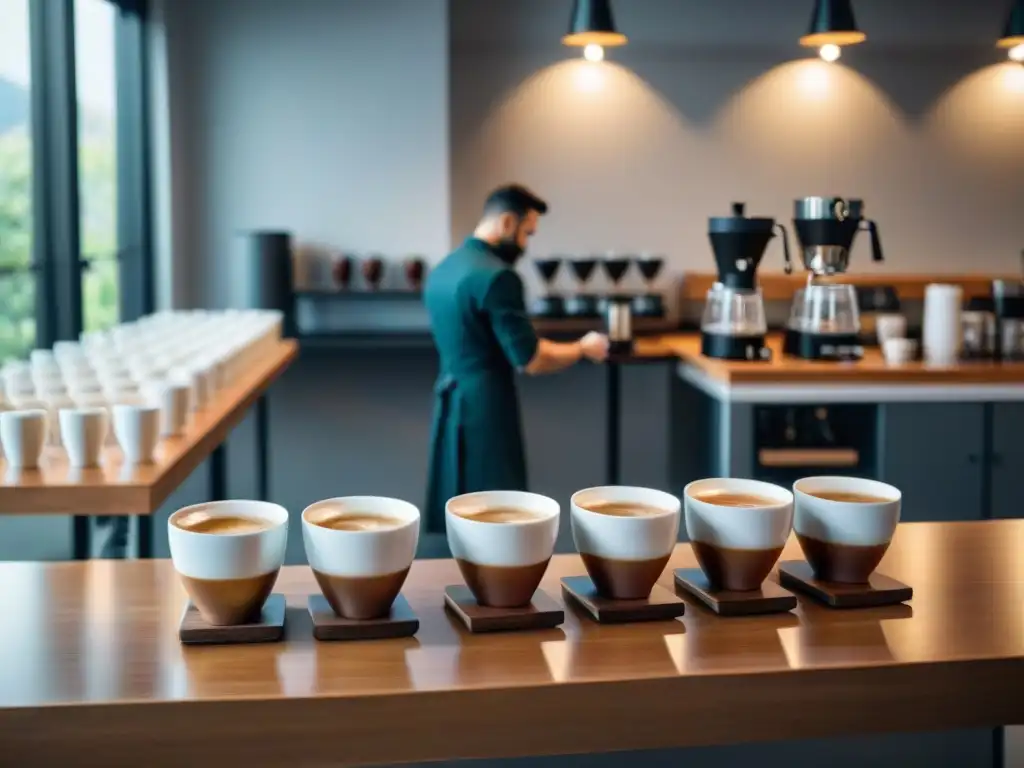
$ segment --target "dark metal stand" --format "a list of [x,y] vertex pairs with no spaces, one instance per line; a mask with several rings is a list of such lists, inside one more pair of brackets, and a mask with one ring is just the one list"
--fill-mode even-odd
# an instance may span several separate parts
[[140,559],[149,559],[153,557],[153,520],[151,515],[138,515],[136,518],[137,548],[137,557]]
[[91,530],[91,517],[77,515],[72,517],[72,533],[73,559],[78,560],[85,560],[90,558],[92,549]]
[[227,500],[227,466],[226,443],[221,443],[212,453],[209,460],[210,484],[210,501],[216,501]]
[[255,408],[255,435],[257,454],[257,499],[263,501],[269,501],[269,408],[266,395],[262,395],[257,401]]
[[617,485],[620,481],[620,439],[621,417],[621,364],[610,358],[606,364],[607,380],[606,407],[606,485]]
[[1005,727],[998,727],[993,730],[993,761],[992,759],[993,768],[1005,768],[1006,764],[1005,751]]

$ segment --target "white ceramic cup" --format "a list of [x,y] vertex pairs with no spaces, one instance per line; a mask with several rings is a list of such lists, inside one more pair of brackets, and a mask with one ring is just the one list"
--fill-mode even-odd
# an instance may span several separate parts
[[172,369],[170,375],[172,381],[190,385],[189,404],[192,411],[197,411],[205,408],[210,396],[210,382],[205,370],[195,367],[179,367]]
[[[415,505],[397,499],[369,496],[350,496],[317,501],[302,512],[303,538],[307,559],[325,597],[337,615],[353,619],[369,619],[387,616],[405,581],[416,552],[420,528],[420,513]],[[371,530],[340,530],[318,525],[318,521],[351,516],[375,516],[400,521],[395,527]]]
[[[720,590],[747,591],[758,589],[777,562],[792,530],[793,510],[793,495],[789,490],[773,484],[755,480],[731,478],[710,478],[691,482],[685,487],[683,496],[686,530],[698,561],[712,588]],[[726,500],[739,496],[756,497],[765,500],[762,504],[740,506],[736,504],[716,503],[715,498]]]
[[962,324],[961,319],[962,289],[959,285],[931,284],[926,287],[923,316],[922,346],[926,364],[933,366],[943,367],[955,365],[958,361],[962,342]]
[[98,466],[109,427],[109,416],[106,408],[82,408],[68,409],[59,409],[58,417],[60,422],[61,438],[71,467],[84,468]]
[[143,384],[142,391],[146,402],[159,406],[161,415],[160,422],[160,434],[164,437],[175,436],[183,433],[187,422],[192,389],[188,382],[162,381],[148,381]]
[[48,413],[43,409],[0,411],[0,439],[9,466],[21,469],[33,469],[38,468],[42,452],[46,441]]
[[[627,486],[602,486],[577,491],[571,498],[570,512],[574,543],[599,594],[614,599],[637,599],[647,597],[666,565],[678,540],[681,504],[676,496],[655,489]],[[658,508],[661,513],[643,516],[618,516],[591,511],[588,507],[602,503],[636,504]]]
[[[839,476],[821,476],[799,479],[792,488],[795,499],[794,529],[807,560],[818,578],[827,581],[846,583],[864,583],[875,569],[887,550],[899,522],[901,509],[901,492],[894,486],[874,480]],[[819,494],[853,495],[877,499],[873,501],[854,501],[823,498]]]
[[[168,519],[168,539],[172,563],[192,601],[208,623],[219,625],[239,624],[251,619],[263,605],[272,590],[285,557],[288,529],[288,511],[280,505],[257,501],[231,500],[193,505],[176,511]],[[264,521],[268,526],[260,530],[243,533],[206,533],[183,528],[193,516],[212,517],[240,517]]]
[[[496,607],[517,607],[528,605],[543,576],[553,552],[558,530],[560,509],[558,502],[546,496],[520,491],[484,491],[455,496],[446,502],[446,524],[449,547],[468,586],[480,604]],[[504,523],[482,522],[471,519],[474,514],[498,507],[521,509],[531,514],[531,520]]]
[[882,347],[884,360],[888,366],[896,367],[905,365],[910,362],[916,357],[917,349],[917,341],[912,339],[902,338],[889,338],[884,341]]
[[114,432],[123,453],[126,464],[147,464],[153,462],[154,454],[160,435],[160,410],[157,406],[117,404],[113,406],[113,420]]

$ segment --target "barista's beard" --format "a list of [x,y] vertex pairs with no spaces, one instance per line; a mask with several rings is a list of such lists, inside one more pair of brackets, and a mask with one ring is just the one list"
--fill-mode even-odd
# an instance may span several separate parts
[[494,251],[499,258],[509,265],[513,265],[521,258],[524,253],[525,249],[518,245],[514,237],[510,238],[506,238],[500,241],[493,246]]

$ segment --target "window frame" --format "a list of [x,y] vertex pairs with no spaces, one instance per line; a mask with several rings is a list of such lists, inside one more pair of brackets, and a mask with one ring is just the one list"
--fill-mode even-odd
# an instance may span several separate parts
[[[90,263],[81,252],[78,126],[75,45],[75,0],[29,0],[30,69],[33,223],[32,261],[28,269],[36,274],[36,347],[48,348],[57,340],[78,340],[83,328],[82,279]],[[120,301],[119,318],[127,322],[154,311],[154,275],[150,189],[151,176],[148,114],[146,28],[148,0],[105,0],[115,6],[116,149],[117,155],[117,222]]]

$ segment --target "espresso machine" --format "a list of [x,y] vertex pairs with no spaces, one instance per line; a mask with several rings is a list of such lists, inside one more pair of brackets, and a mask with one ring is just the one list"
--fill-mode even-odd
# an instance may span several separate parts
[[778,229],[781,233],[787,274],[792,271],[787,232],[783,225],[770,218],[746,218],[744,203],[732,203],[732,217],[714,217],[708,219],[709,237],[718,269],[718,280],[708,292],[702,319],[702,354],[709,357],[734,360],[766,361],[771,359],[771,351],[765,344],[767,324],[763,299],[756,280],[756,271],[768,245]]
[[863,347],[859,340],[860,325],[857,293],[853,285],[837,282],[835,278],[847,271],[851,250],[858,232],[866,229],[870,235],[873,261],[880,262],[884,259],[877,224],[864,217],[864,205],[862,200],[833,197],[806,197],[795,201],[794,225],[800,245],[803,263],[809,274],[806,287],[796,293],[786,330],[784,348],[786,354],[807,359],[830,360],[855,360],[863,357]]

